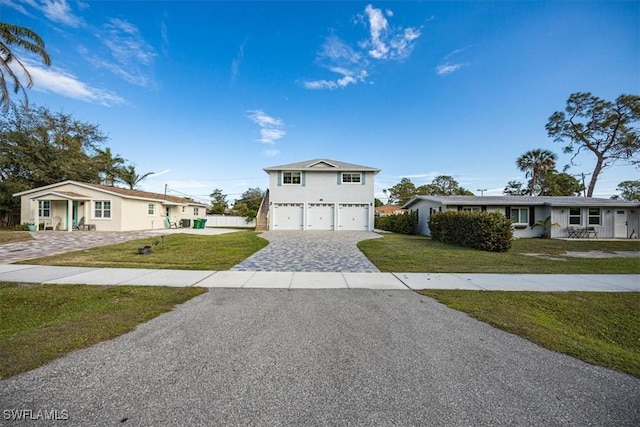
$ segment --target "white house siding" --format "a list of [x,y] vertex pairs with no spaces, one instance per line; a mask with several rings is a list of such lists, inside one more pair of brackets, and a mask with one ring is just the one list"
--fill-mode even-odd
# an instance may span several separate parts
[[[373,205],[374,195],[374,172],[361,172],[363,182],[355,184],[346,184],[341,182],[341,172],[351,172],[346,170],[336,171],[315,171],[311,168],[303,171],[301,184],[290,185],[282,183],[276,170],[269,173],[269,192],[270,208],[269,213],[270,229],[274,230],[293,229],[314,230],[318,228],[340,230],[353,229],[354,217],[350,216],[349,225],[339,223],[342,220],[347,222],[347,217],[339,215],[341,205],[359,205],[360,213],[366,216],[366,226],[356,228],[373,231],[374,211]],[[302,228],[296,223],[283,222],[284,217],[281,211],[282,204],[292,204],[297,203],[302,204]],[[333,209],[333,224],[330,228],[326,215],[322,215],[322,223],[320,224],[314,210],[323,204],[325,211]],[[367,205],[366,209],[362,205]]]

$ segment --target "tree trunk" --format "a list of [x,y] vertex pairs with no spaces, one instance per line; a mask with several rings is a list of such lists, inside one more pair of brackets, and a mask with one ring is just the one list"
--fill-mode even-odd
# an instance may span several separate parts
[[601,173],[603,161],[603,156],[599,154],[597,156],[597,160],[596,164],[592,173],[591,179],[587,190],[587,197],[592,197],[599,174]]

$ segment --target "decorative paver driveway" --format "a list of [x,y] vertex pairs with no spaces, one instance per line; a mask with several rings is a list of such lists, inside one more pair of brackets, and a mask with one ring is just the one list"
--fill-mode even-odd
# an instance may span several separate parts
[[269,245],[232,268],[233,271],[279,271],[308,272],[380,272],[364,255],[355,245],[360,241],[381,237],[377,234],[371,232],[349,231],[269,231],[259,235],[269,241]]

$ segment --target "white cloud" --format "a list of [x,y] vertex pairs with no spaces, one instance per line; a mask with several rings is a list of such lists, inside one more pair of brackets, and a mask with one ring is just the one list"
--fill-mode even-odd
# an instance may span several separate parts
[[[370,4],[365,7],[365,13],[369,27],[370,36],[368,40],[361,42],[361,47],[369,49],[368,54],[373,58],[380,60],[386,59],[399,60],[406,59],[412,52],[415,46],[415,42],[421,35],[420,29],[414,27],[402,28],[403,27],[394,28],[390,26],[381,9],[376,9]],[[386,13],[388,17],[393,17],[393,12],[388,9]]]
[[241,65],[244,61],[244,48],[247,40],[246,37],[240,46],[238,50],[238,54],[236,56],[232,61],[231,66],[231,76],[232,82],[236,80],[240,70]]
[[165,169],[159,172],[152,173],[148,178],[153,178],[168,174],[169,173],[171,172],[171,169]]
[[40,4],[38,5],[31,3],[45,14],[45,16],[52,21],[64,24],[76,28],[82,25],[83,21],[72,13],[70,6],[66,0],[42,0]]
[[450,61],[451,57],[455,56],[463,52],[466,49],[456,49],[448,54],[444,57],[441,64],[436,67],[436,72],[438,75],[445,76],[453,73],[459,70],[463,67],[469,65],[468,63],[456,62],[458,63],[453,63]]
[[150,69],[157,55],[153,49],[144,39],[136,26],[122,19],[112,18],[103,27],[98,36],[108,51],[110,57],[102,57],[95,55],[90,55],[88,50],[82,47],[79,48],[80,53],[84,54],[87,60],[96,67],[106,69],[129,83],[144,87],[153,86],[154,82],[151,76]]
[[92,87],[79,80],[73,75],[62,70],[54,68],[45,69],[32,65],[25,65],[28,71],[31,76],[34,83],[33,89],[45,92],[52,92],[66,97],[83,101],[97,103],[105,106],[109,106],[126,103],[123,98],[111,92],[105,90]]
[[279,150],[271,149],[265,151],[265,155],[272,157],[277,155],[281,152]]
[[261,110],[248,110],[248,118],[261,127],[260,132],[261,137],[258,141],[265,144],[274,144],[286,135],[286,131],[283,130],[284,123],[281,119],[270,116]]

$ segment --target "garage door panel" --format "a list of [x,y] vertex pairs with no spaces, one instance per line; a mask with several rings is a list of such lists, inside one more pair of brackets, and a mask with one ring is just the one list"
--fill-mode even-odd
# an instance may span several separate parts
[[274,221],[273,219],[274,229],[283,230],[303,230],[303,203],[278,203],[274,205]]
[[312,230],[334,230],[334,212],[335,208],[333,204],[309,204],[307,214],[307,229]]
[[369,204],[341,204],[339,207],[339,230],[368,230],[369,214]]

